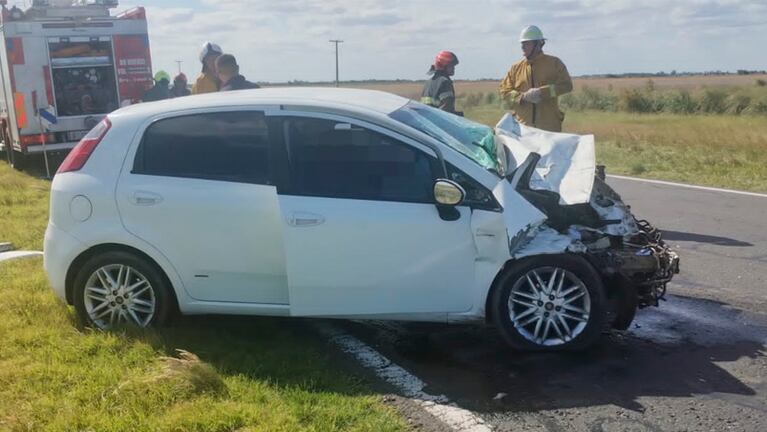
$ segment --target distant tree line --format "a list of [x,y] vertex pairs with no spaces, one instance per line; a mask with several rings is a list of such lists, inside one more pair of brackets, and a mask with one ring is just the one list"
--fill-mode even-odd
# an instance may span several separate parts
[[[630,72],[618,74],[588,74],[576,76],[575,78],[643,78],[666,77],[705,76],[751,75],[759,75],[767,74],[767,70],[751,70],[739,69],[734,72],[730,71],[721,71],[689,72],[673,70],[669,72],[661,71],[654,73],[634,72]],[[345,85],[359,85],[361,86],[373,84],[400,84],[417,83],[421,82],[425,79],[376,79],[350,80],[340,81]],[[319,81],[291,80],[287,82],[272,83],[266,82],[258,82],[262,84],[276,86],[293,86],[334,85],[335,81]],[[501,78],[480,78],[478,79],[461,79],[461,81],[474,82],[493,81],[497,81]]]
[[631,72],[619,74],[590,74],[577,76],[580,78],[642,78],[665,77],[701,76],[717,76],[740,75],[746,75],[767,74],[767,71],[763,70],[748,70],[740,69],[735,72],[727,71],[718,71],[692,72],[678,72],[675,70],[668,72],[662,71],[654,73],[645,73]]

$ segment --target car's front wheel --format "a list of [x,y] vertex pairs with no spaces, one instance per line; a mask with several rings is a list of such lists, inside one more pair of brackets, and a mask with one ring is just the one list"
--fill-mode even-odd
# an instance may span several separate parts
[[597,340],[604,325],[606,301],[603,284],[598,274],[585,259],[572,255],[533,256],[511,265],[501,278],[492,300],[494,321],[506,341],[515,349],[545,351],[586,348]]
[[102,329],[108,329],[121,326],[147,327],[161,324],[167,320],[170,312],[171,298],[168,285],[160,270],[155,265],[131,253],[120,251],[113,251],[94,256],[83,265],[75,278],[74,287],[74,305],[79,318],[84,324]]

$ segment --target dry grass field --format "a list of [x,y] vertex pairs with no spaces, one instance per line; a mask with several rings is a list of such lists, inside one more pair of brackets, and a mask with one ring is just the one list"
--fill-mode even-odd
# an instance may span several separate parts
[[[648,89],[648,78],[576,78],[573,96],[580,98],[591,95],[613,105],[599,111],[587,106],[581,109],[566,108],[565,131],[584,134],[595,134],[597,141],[597,159],[613,173],[762,192],[767,191],[767,119],[764,115],[767,86],[757,86],[757,80],[767,80],[767,75],[748,75],[652,77],[653,90]],[[505,112],[496,97],[499,81],[455,81],[459,108],[465,111],[466,117],[493,126]],[[387,91],[414,99],[420,98],[422,83],[376,83],[357,87]],[[632,112],[631,107],[626,108],[626,95],[634,97],[634,102],[646,102],[648,113]],[[685,96],[686,91],[692,96],[675,100],[687,103],[690,110],[674,110],[675,106],[662,98],[672,96]],[[751,104],[749,110],[737,108],[744,98]],[[654,107],[661,102],[668,104],[661,110]]]
[[[609,173],[760,192],[767,192],[767,123],[763,116],[644,114],[636,114],[617,112],[584,111],[567,113],[564,128],[565,132],[595,135],[597,146],[597,162],[606,165]],[[466,109],[466,117],[493,126],[504,112],[498,107],[485,105]]]
[[[602,90],[612,89],[616,90],[642,88],[652,79],[655,88],[659,90],[687,90],[691,91],[706,87],[744,87],[753,86],[758,79],[767,81],[767,74],[757,75],[723,75],[719,76],[707,75],[701,75],[674,77],[632,78],[574,78],[575,92],[585,87]],[[343,85],[346,87],[372,89],[390,92],[413,99],[419,99],[423,85],[424,84],[420,82],[406,83],[383,83],[355,84]],[[479,81],[468,81],[456,80],[455,85],[457,94],[465,94],[497,92],[500,82],[495,80]]]

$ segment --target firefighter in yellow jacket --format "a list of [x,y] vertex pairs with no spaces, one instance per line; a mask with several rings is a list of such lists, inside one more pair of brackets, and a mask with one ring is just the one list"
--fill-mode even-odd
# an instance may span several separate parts
[[510,107],[517,120],[523,124],[545,130],[557,132],[561,131],[564,114],[559,108],[558,97],[571,91],[573,87],[571,78],[564,64],[559,58],[544,54],[542,50],[545,40],[540,29],[535,26],[527,26],[521,33],[520,40],[525,58],[513,65],[500,85],[500,94]]
[[205,93],[218,92],[221,85],[215,67],[216,59],[224,53],[220,46],[211,42],[206,42],[203,46],[199,55],[200,60],[202,64],[202,69],[201,73],[193,85],[191,93],[196,95]]

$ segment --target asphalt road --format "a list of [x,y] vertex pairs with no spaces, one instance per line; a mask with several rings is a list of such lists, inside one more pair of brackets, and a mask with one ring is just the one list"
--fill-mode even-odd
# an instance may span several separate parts
[[347,323],[347,329],[427,383],[430,394],[444,394],[463,408],[474,411],[497,431],[606,431],[767,431],[767,302],[767,198],[747,196],[614,179],[608,179],[641,218],[646,218],[665,232],[666,239],[682,256],[682,272],[669,287],[669,299],[658,308],[643,309],[630,330],[606,335],[597,346],[583,353],[523,354],[506,349],[495,332],[486,328],[455,326],[428,326],[391,323]]
[[671,246],[678,250],[682,258],[682,271],[670,286],[670,292],[688,296],[717,300],[748,310],[767,313],[767,198],[691,189],[610,178],[609,182],[631,206],[636,216],[647,219],[664,231],[664,237]]

